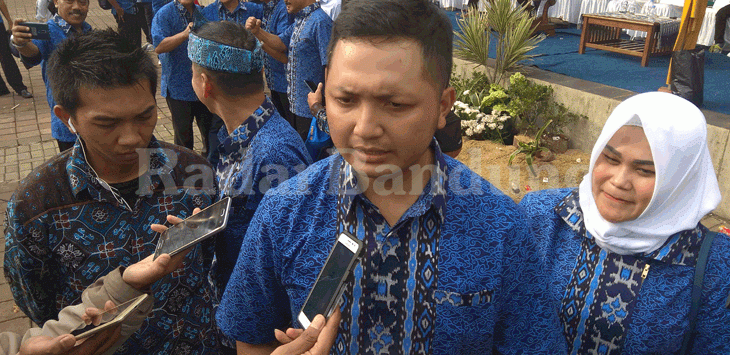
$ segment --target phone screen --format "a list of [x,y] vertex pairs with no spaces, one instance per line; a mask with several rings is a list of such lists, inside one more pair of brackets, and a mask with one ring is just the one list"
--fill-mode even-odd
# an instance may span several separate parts
[[[126,307],[123,311],[113,316],[113,318],[106,322],[102,323],[97,326],[90,324],[83,328],[72,331],[71,334],[75,336],[76,340],[78,340],[86,338],[122,323],[128,316],[132,314],[138,306],[148,298],[152,296],[148,294],[144,294],[125,303]],[[123,305],[117,305],[120,307]]]
[[[318,314],[329,316],[329,314],[337,303],[334,298],[340,296],[336,293],[340,290],[341,283],[345,281],[345,279],[355,261],[361,247],[360,241],[355,242],[353,237],[341,236],[332,251],[319,275],[317,280],[307,299],[302,311],[310,321]],[[344,238],[344,242],[349,242],[350,247],[342,242]]]
[[200,241],[224,229],[227,222],[230,206],[230,198],[226,197],[220,201],[210,206],[196,214],[171,227],[161,235],[155,253],[155,258],[160,255],[166,253],[172,256]]

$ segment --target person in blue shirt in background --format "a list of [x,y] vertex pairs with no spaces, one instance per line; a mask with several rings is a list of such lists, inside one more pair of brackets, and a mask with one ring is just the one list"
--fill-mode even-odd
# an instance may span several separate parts
[[46,96],[51,112],[51,121],[52,137],[56,139],[60,152],[70,149],[76,141],[76,137],[56,115],[53,110],[55,103],[52,91],[47,78],[46,65],[51,54],[60,43],[69,37],[91,31],[91,26],[85,21],[89,8],[89,0],[54,0],[58,12],[48,21],[50,36],[50,40],[31,39],[30,28],[21,24],[25,19],[15,19],[12,31],[11,44],[18,50],[21,60],[28,68],[40,64],[42,71],[43,80],[46,86]]
[[229,21],[238,23],[244,25],[249,17],[254,17],[258,19],[263,19],[263,5],[251,2],[241,1],[243,0],[217,0],[210,4],[203,9],[202,12],[206,19],[210,21]]
[[534,239],[528,232],[524,216],[513,201],[461,163],[441,153],[433,133],[444,125],[456,97],[449,83],[452,64],[453,31],[445,12],[428,0],[355,0],[348,2],[335,23],[329,53],[325,94],[328,105],[330,133],[339,154],[323,159],[266,194],[251,222],[216,317],[223,332],[237,340],[239,353],[268,354],[279,343],[296,338],[296,332],[274,332],[293,324],[337,236],[345,230],[364,242],[364,252],[344,288],[340,312],[342,319],[332,352],[336,354],[559,354],[563,349],[556,312],[551,308],[546,278]]
[[[530,217],[534,239],[538,243],[551,279],[550,292],[554,309],[559,312],[568,354],[730,354],[730,310],[726,304],[730,291],[730,237],[717,233],[709,250],[694,334],[690,331],[689,318],[696,263],[703,244],[711,235],[699,221],[719,204],[721,196],[707,144],[707,126],[702,112],[688,101],[671,94],[654,92],[635,95],[617,106],[607,121],[593,149],[588,173],[578,188],[549,190],[527,194],[520,203]],[[686,335],[686,352],[680,352]]]
[[194,0],[174,0],[161,8],[155,15],[152,27],[152,35],[156,52],[159,56],[162,68],[161,87],[161,95],[166,98],[172,118],[174,133],[174,143],[193,150],[194,140],[192,125],[194,119],[201,133],[203,143],[202,156],[211,157],[218,144],[217,133],[223,123],[220,119],[214,116],[197,98],[191,84],[192,73],[191,64],[187,51],[188,36],[193,25],[194,11],[202,11],[201,7],[194,4]]
[[[291,119],[290,106],[287,94],[287,89],[288,85],[286,75],[286,64],[285,64],[287,53],[279,53],[281,60],[274,59],[267,51],[265,54],[265,76],[267,81],[267,85],[271,93],[271,99],[282,117]],[[264,3],[264,17],[262,20],[261,28],[265,31],[275,35],[280,36],[289,31],[294,22],[294,16],[288,13],[286,7],[286,2],[283,0],[272,0]],[[295,124],[291,126],[296,129]],[[288,48],[289,43],[285,43]]]
[[144,11],[141,11],[137,4],[136,0],[108,0],[112,7],[111,11],[117,22],[119,33],[137,46],[141,46],[141,32],[146,23]]
[[[31,98],[34,96],[27,90],[27,86],[23,83],[23,79],[16,62],[11,53],[8,33],[10,29],[6,30],[5,23],[0,16],[0,61],[6,79],[8,83],[18,95],[24,98]],[[6,4],[4,0],[0,0],[0,11],[12,29],[13,21]],[[0,80],[0,97],[10,93],[4,81]]]
[[294,24],[284,33],[278,36],[261,29],[262,21],[254,18],[249,18],[245,27],[252,32],[263,44],[266,51],[273,57],[278,60],[285,54],[286,71],[288,84],[287,91],[290,113],[288,120],[295,128],[303,140],[306,140],[312,120],[307,101],[307,96],[310,90],[305,81],[317,83],[324,81],[324,71],[327,64],[327,54],[332,28],[332,20],[321,8],[319,3],[314,0],[288,0],[286,4],[287,12],[295,15]]

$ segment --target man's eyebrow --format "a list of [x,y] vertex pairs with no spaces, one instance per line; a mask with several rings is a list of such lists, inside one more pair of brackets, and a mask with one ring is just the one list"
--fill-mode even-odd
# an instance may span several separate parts
[[[124,119],[119,117],[109,116],[101,114],[102,115],[93,116],[92,118],[93,120],[106,121],[118,121]],[[155,105],[151,105],[146,109],[142,112],[136,115],[135,117],[139,117],[148,115],[152,113],[156,107]]]

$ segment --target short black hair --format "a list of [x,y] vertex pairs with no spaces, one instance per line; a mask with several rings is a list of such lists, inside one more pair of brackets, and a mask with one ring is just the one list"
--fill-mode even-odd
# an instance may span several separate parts
[[79,92],[82,87],[89,88],[102,88],[107,89],[134,85],[148,79],[152,96],[156,94],[158,76],[156,66],[146,51],[111,29],[103,30],[95,30],[69,38],[60,44],[49,58],[47,69],[48,78],[55,102],[66,109],[71,115],[75,115],[76,111],[80,104]]
[[346,39],[380,39],[393,40],[403,38],[414,40],[422,47],[425,68],[437,85],[444,89],[448,87],[452,69],[453,41],[453,31],[450,20],[441,8],[429,0],[350,0],[343,1],[342,10],[334,23],[328,50],[328,62],[331,62],[333,51],[339,40]]
[[[209,22],[200,27],[195,33],[199,37],[237,48],[253,51],[257,44],[256,39],[244,26],[234,22],[226,21]],[[226,94],[232,96],[243,96],[263,92],[263,76],[260,71],[249,73],[251,74],[239,73],[232,73],[213,70],[194,63],[192,63],[211,77],[212,81]]]

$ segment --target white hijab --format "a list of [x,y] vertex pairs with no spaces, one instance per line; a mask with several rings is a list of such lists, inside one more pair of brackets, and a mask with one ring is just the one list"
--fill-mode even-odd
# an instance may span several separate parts
[[[681,231],[695,228],[701,219],[719,204],[721,196],[707,144],[707,131],[705,117],[692,103],[672,94],[656,92],[634,95],[617,106],[608,119],[593,149],[588,174],[584,176],[579,188],[579,202],[584,214],[585,226],[600,247],[622,255],[651,252],[660,248],[671,235]],[[595,163],[608,142],[621,127],[627,125],[641,125],[650,145],[656,172],[654,192],[651,201],[639,217],[631,221],[612,223],[604,219],[598,211],[592,192],[592,176]]]

